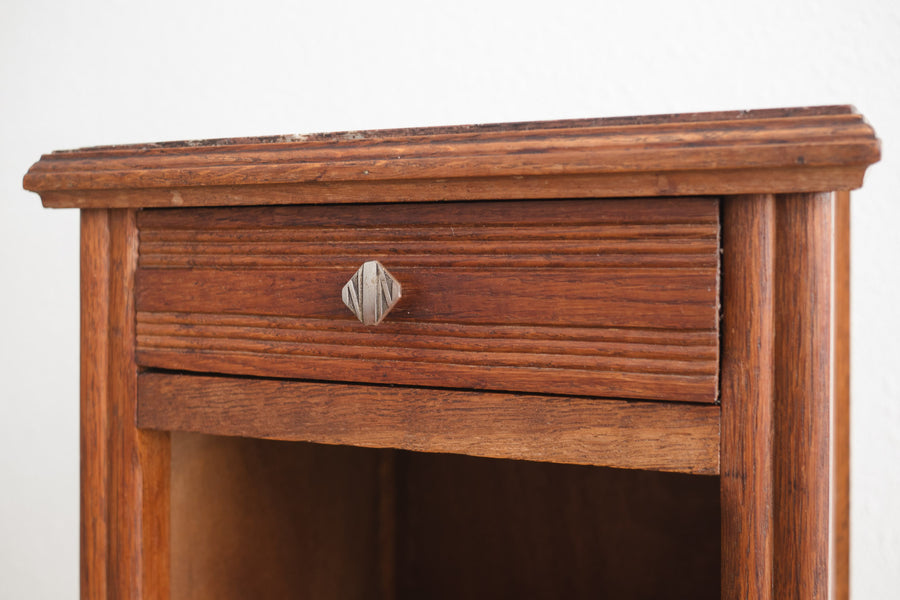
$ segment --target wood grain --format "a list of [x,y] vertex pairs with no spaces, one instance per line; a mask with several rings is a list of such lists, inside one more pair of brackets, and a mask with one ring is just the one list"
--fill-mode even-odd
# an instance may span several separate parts
[[110,401],[108,384],[109,348],[109,218],[107,210],[86,210],[81,212],[81,327],[80,460],[81,491],[80,512],[80,590],[82,600],[108,598],[109,544],[109,450],[107,443],[108,414]]
[[723,201],[723,251],[722,298],[723,306],[721,420],[722,599],[739,600],[750,598],[765,600],[772,598],[773,557],[772,548],[773,474],[774,349],[775,253],[775,201],[772,195],[729,198]]
[[295,381],[201,376],[146,372],[139,377],[138,425],[147,429],[180,431],[433,452],[451,452],[481,456],[710,474],[718,473],[719,410],[718,406],[640,402],[412,388],[319,383]]
[[773,539],[775,556],[774,597],[823,600],[833,597],[835,582],[834,558],[835,531],[832,492],[834,482],[833,425],[835,370],[835,329],[834,216],[835,204],[833,194],[779,196],[776,203],[778,268],[776,274],[775,410],[774,519]]
[[[568,201],[552,205],[530,202],[225,209],[145,211],[140,216],[141,248],[137,280],[138,360],[142,366],[235,374],[422,385],[431,385],[438,378],[443,386],[705,402],[716,400],[718,367],[717,340],[718,211],[716,199],[673,199]],[[379,259],[403,285],[403,298],[379,327],[362,326],[340,300],[340,290],[364,261]]]
[[[288,194],[270,193],[265,203],[323,201],[322,194],[344,195],[346,201],[363,201],[370,192],[387,182],[398,201],[415,195],[416,199],[472,199],[471,188],[494,186],[494,193],[479,189],[480,199],[522,197],[513,191],[519,186],[533,189],[557,177],[591,177],[595,196],[610,188],[602,182],[627,177],[644,177],[641,186],[632,181],[627,195],[780,191],[809,191],[857,187],[867,166],[878,159],[881,148],[870,127],[849,106],[624,119],[515,124],[493,126],[221,140],[79,150],[46,155],[25,175],[25,188],[42,193],[47,206],[123,205],[146,206],[249,203],[241,197],[242,186],[289,185]],[[778,189],[757,190],[765,176],[785,181]],[[671,179],[689,187],[699,178],[694,192],[664,189]],[[119,190],[164,190],[163,194],[122,195]],[[742,190],[733,172],[752,171]],[[193,190],[210,186],[218,189],[214,195],[194,194]],[[550,186],[550,197],[558,197],[564,186]],[[107,194],[85,195],[88,190]],[[563,197],[577,195],[566,189]]]

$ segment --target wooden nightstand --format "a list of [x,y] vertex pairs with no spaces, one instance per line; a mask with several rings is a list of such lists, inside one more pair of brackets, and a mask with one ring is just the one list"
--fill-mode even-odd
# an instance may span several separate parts
[[[96,148],[45,155],[25,176],[25,187],[40,193],[45,206],[82,209],[82,598],[458,598],[462,597],[767,598],[846,598],[848,556],[848,294],[849,190],[860,186],[866,167],[879,159],[879,143],[864,120],[846,106],[205,141]],[[348,308],[360,302],[378,314],[397,293],[400,299],[379,325],[363,325]],[[391,278],[357,277],[342,298],[342,289],[363,263],[378,259]]]

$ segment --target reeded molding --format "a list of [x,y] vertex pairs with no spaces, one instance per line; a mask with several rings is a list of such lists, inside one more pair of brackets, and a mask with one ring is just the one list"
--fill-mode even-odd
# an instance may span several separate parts
[[24,177],[24,188],[40,193],[45,205],[56,207],[108,207],[181,206],[489,199],[802,192],[853,189],[860,186],[866,167],[880,159],[880,142],[862,116],[848,106],[820,107],[595,119],[212,140],[104,147],[58,152],[43,156]]

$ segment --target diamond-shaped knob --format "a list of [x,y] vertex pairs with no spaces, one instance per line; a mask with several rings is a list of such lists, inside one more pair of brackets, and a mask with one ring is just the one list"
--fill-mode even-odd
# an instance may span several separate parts
[[385,268],[379,261],[366,261],[357,271],[342,289],[342,300],[364,325],[377,325],[397,303],[401,296],[401,285]]

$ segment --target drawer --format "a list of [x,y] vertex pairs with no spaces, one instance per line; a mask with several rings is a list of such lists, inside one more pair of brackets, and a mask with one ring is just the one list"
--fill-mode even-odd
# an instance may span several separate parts
[[[139,260],[136,276],[137,362],[142,367],[239,375],[661,400],[711,402],[717,398],[718,346],[719,207],[716,198],[655,198],[619,200],[549,200],[145,210],[138,214]],[[341,289],[365,261],[379,260],[402,285],[402,299],[379,325],[364,326],[343,303]]]

